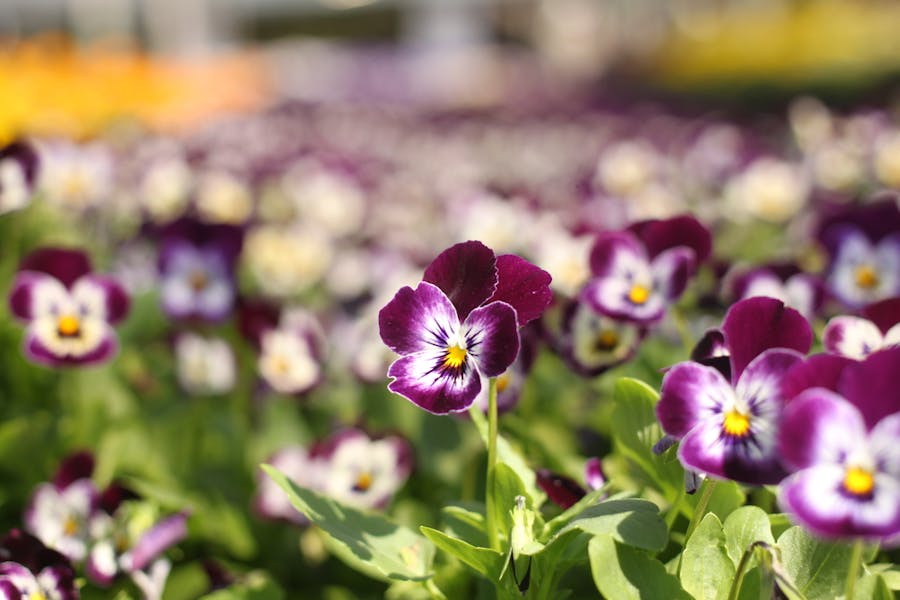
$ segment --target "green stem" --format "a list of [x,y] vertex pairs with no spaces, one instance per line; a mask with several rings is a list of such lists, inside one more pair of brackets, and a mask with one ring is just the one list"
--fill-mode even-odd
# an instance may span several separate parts
[[728,600],[737,600],[744,575],[754,551],[755,545],[751,544],[744,552],[739,563],[728,595]]
[[707,478],[702,485],[703,492],[695,508],[685,536],[685,547],[690,537],[704,516],[713,493],[718,483],[716,480]]
[[497,383],[496,378],[488,378],[488,435],[486,481],[486,527],[489,541],[492,549],[500,550],[499,536],[497,531],[496,512],[497,508],[494,504],[494,488],[495,468],[497,460],[498,415],[497,396]]
[[447,600],[446,596],[435,583],[433,579],[430,578],[425,581],[425,587],[427,591],[431,594],[431,597],[440,600]]
[[849,567],[845,587],[845,600],[853,600],[854,596],[854,588],[859,572],[862,561],[863,549],[863,543],[860,538],[853,543],[851,557],[849,563]]

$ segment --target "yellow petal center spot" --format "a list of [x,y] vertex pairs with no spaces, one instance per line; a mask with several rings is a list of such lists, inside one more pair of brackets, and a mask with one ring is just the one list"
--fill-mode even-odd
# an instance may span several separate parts
[[628,298],[632,303],[640,305],[645,303],[648,299],[651,291],[647,287],[637,284],[633,285],[628,294]]
[[724,414],[723,429],[726,434],[735,437],[744,437],[750,432],[750,416],[733,409]]
[[63,531],[66,536],[74,536],[78,531],[78,522],[74,518],[70,517],[65,520],[63,527]]
[[353,490],[360,492],[364,492],[368,490],[372,486],[373,480],[372,475],[368,472],[362,472],[358,477],[354,485]]
[[868,470],[854,466],[846,470],[843,484],[846,491],[853,495],[862,496],[866,496],[872,493],[875,485],[873,473]]
[[43,592],[39,590],[35,590],[28,595],[28,600],[47,600],[46,596]]
[[443,361],[443,365],[445,368],[458,369],[463,365],[467,356],[467,350],[456,345],[447,348]]
[[511,380],[511,376],[507,373],[504,373],[497,377],[496,384],[498,394],[499,393],[504,391],[509,385]]
[[189,282],[191,287],[195,292],[199,292],[205,289],[209,283],[208,278],[205,272],[201,271],[195,271],[190,274]]
[[80,322],[77,316],[71,315],[63,315],[58,318],[57,327],[58,334],[63,337],[74,337],[80,335]]
[[865,289],[871,289],[877,286],[880,281],[879,275],[873,267],[869,265],[861,265],[855,269],[855,280],[858,286]]
[[597,336],[595,342],[596,349],[602,351],[611,351],[616,348],[619,343],[619,336],[614,330],[603,330]]

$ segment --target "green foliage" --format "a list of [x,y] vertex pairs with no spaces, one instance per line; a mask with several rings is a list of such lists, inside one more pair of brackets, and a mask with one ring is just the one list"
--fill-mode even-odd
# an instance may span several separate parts
[[667,573],[663,564],[640,550],[618,543],[609,535],[597,535],[589,542],[588,549],[592,574],[598,590],[609,600],[652,600],[664,598],[672,600],[690,600],[691,596],[686,593],[676,577]]

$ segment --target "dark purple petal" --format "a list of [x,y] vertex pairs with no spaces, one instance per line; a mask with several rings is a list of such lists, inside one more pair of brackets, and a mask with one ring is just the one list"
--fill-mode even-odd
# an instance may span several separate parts
[[553,300],[553,295],[549,285],[551,281],[551,275],[523,258],[513,255],[503,255],[496,258],[496,265],[498,281],[496,289],[487,302],[500,301],[505,302],[510,305],[516,310],[519,328],[540,316]]
[[114,324],[120,321],[126,317],[130,308],[130,297],[123,287],[114,279],[108,276],[92,274],[82,278],[78,282],[88,282],[102,289],[105,297],[106,319],[109,323]]
[[863,361],[852,364],[845,368],[838,385],[839,392],[851,403],[859,409],[865,420],[867,427],[871,428],[884,417],[900,411],[900,386],[897,382],[898,373],[900,373],[900,347],[894,347],[871,354]]
[[723,405],[730,405],[730,399],[734,393],[731,386],[716,369],[692,362],[682,362],[671,368],[664,376],[659,401],[656,407],[657,417],[665,433],[680,438],[685,435],[701,421],[707,414],[720,412]]
[[124,570],[128,571],[141,570],[172,545],[176,544],[187,536],[187,513],[177,513],[162,520],[142,535],[134,547],[122,559]]
[[421,282],[415,290],[407,286],[399,290],[391,301],[379,311],[379,328],[381,337],[385,344],[394,351],[402,355],[437,348],[445,348],[451,336],[455,334],[459,326],[456,310],[442,290],[430,283]]
[[882,334],[887,333],[892,327],[900,322],[900,297],[895,297],[868,305],[861,310],[862,315],[867,319],[871,321],[878,327]]
[[70,567],[70,562],[63,554],[48,548],[37,538],[19,529],[12,529],[0,542],[0,556],[23,566],[35,574],[47,567],[58,566]]
[[883,238],[900,230],[900,210],[895,197],[888,197],[884,199],[862,205],[848,205],[843,203],[832,206],[830,212],[819,224],[817,235],[833,257],[837,248],[841,244],[843,235],[849,230],[861,231],[871,243],[876,243]]
[[725,317],[722,328],[731,358],[733,381],[738,379],[746,366],[758,355],[769,348],[785,348],[792,349],[804,354],[810,349],[813,338],[812,330],[807,320],[796,310],[786,307],[781,301],[765,297],[756,297],[739,301],[731,307]]
[[54,277],[68,287],[83,276],[91,272],[92,268],[88,256],[81,250],[58,248],[42,248],[33,252],[22,260],[19,267],[19,271],[33,271],[45,273]]
[[514,362],[519,350],[519,340],[515,309],[503,302],[492,302],[471,312],[463,324],[462,328],[468,351],[477,360],[478,370],[487,377],[495,377],[503,373]]
[[71,454],[61,462],[52,482],[58,490],[63,490],[76,480],[83,479],[88,479],[92,476],[95,464],[94,455],[88,451],[82,451]]
[[862,359],[872,352],[881,348],[883,341],[883,335],[875,324],[864,318],[844,315],[833,318],[828,322],[822,334],[823,344],[827,352],[855,359]]
[[585,481],[588,487],[593,490],[601,489],[606,482],[606,477],[603,471],[601,460],[596,457],[592,457],[585,463]]
[[117,482],[113,482],[106,488],[102,491],[98,500],[98,508],[111,515],[116,511],[123,502],[140,498],[134,491]]
[[568,509],[586,495],[585,489],[572,479],[568,477],[554,473],[546,469],[540,469],[536,471],[536,481],[539,487],[546,493],[548,498],[555,504],[564,509]]
[[794,365],[782,378],[782,393],[788,402],[806,389],[818,387],[836,391],[843,369],[855,361],[841,356],[829,354],[818,354],[806,358],[803,362]]
[[31,320],[35,315],[35,295],[41,286],[58,286],[57,280],[46,274],[34,271],[24,271],[17,274],[12,286],[9,299],[9,305],[11,313],[20,319],[26,321]]
[[43,569],[38,575],[39,581],[41,585],[51,598],[62,600],[77,600],[80,596],[75,581],[75,574],[73,569],[69,566],[53,566]]
[[277,329],[281,311],[279,307],[264,301],[239,299],[237,311],[238,323],[238,329],[243,336],[257,347],[260,346],[263,333],[270,329]]
[[720,372],[726,380],[731,381],[731,366],[730,359],[723,332],[718,329],[709,329],[692,350],[690,357],[692,361],[714,368]]
[[591,250],[590,257],[590,265],[592,274],[596,277],[604,277],[612,275],[621,271],[623,261],[631,262],[636,261],[647,262],[646,252],[638,239],[633,235],[627,232],[606,232],[598,235]]
[[495,292],[498,282],[498,276],[494,252],[479,241],[468,241],[454,245],[440,253],[425,270],[422,281],[434,284],[444,292],[456,309],[459,320],[463,321],[473,309],[486,301]]
[[102,363],[114,357],[118,352],[118,340],[112,332],[108,331],[96,348],[90,352],[78,357],[57,355],[44,345],[38,338],[29,331],[26,335],[23,346],[24,353],[27,359],[37,364],[53,367],[81,365],[86,366]]
[[842,456],[850,454],[866,441],[866,429],[860,413],[848,402],[837,394],[823,388],[812,388],[803,392],[789,403],[783,413],[778,439],[779,450],[786,465],[800,470],[821,462],[840,463]]
[[679,298],[686,288],[690,274],[693,272],[695,263],[695,254],[690,248],[682,247],[676,247],[664,251],[653,259],[651,266],[655,280],[667,301],[671,302]]
[[689,215],[682,215],[665,220],[651,220],[633,224],[629,228],[641,241],[644,245],[650,258],[654,257],[669,249],[681,246],[692,249],[698,263],[705,261],[711,252],[712,244],[712,238],[709,230],[695,218]]
[[26,182],[29,188],[33,188],[36,182],[39,166],[39,160],[38,155],[31,144],[23,140],[17,140],[12,142],[0,149],[0,160],[8,159],[12,159],[18,162],[24,173]]
[[394,362],[389,368],[388,375],[395,378],[388,386],[389,390],[402,396],[424,409],[435,414],[443,414],[464,411],[473,403],[481,388],[479,372],[469,363],[459,374],[442,371],[440,365],[442,358],[441,354],[425,351],[403,357]]
[[22,594],[16,586],[8,579],[0,579],[0,600],[22,600]]
[[160,271],[165,272],[170,254],[170,250],[173,246],[184,245],[192,246],[198,249],[202,248],[220,255],[230,271],[240,254],[243,243],[243,229],[237,226],[218,224],[208,224],[188,219],[181,219],[166,226],[161,234]]

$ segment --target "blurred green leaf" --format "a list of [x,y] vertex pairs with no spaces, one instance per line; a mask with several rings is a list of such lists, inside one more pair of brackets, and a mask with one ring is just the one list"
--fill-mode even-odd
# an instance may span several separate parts
[[609,535],[598,535],[589,541],[588,552],[593,578],[598,590],[609,600],[634,600],[645,599],[690,600],[690,596],[682,588],[677,578],[667,573],[662,563],[643,552],[632,547],[619,544]]
[[243,577],[241,581],[232,585],[226,589],[219,590],[202,596],[200,600],[282,600],[286,597],[284,591],[266,575],[260,572],[252,572]]

